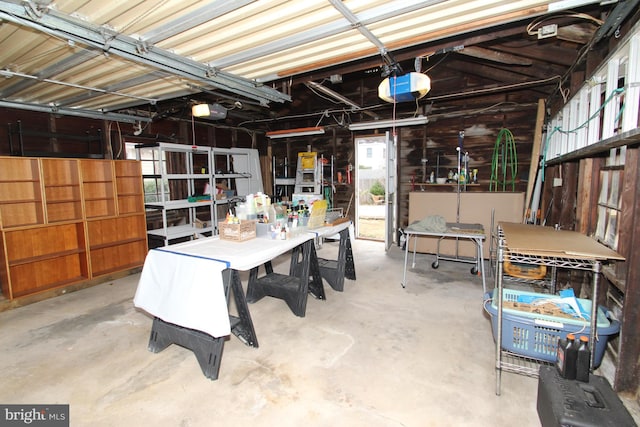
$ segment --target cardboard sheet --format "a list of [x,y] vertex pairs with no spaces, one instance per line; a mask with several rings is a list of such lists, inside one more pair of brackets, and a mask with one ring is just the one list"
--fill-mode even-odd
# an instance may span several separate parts
[[587,260],[625,260],[621,255],[596,241],[592,238],[575,231],[559,230],[550,227],[506,222],[500,222],[499,225],[503,231],[508,251],[525,255],[573,258]]

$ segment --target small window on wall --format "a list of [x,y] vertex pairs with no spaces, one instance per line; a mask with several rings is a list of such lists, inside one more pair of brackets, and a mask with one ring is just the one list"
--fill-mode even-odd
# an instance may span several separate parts
[[611,149],[611,153],[605,165],[600,172],[600,188],[597,206],[597,219],[595,237],[603,244],[617,251],[619,231],[618,223],[621,210],[621,190],[623,185],[624,167],[624,160],[626,152],[626,147]]
[[[143,175],[144,195],[144,199],[146,203],[158,202],[162,200],[162,189],[164,186],[164,193],[165,201],[169,200],[168,182],[162,180],[160,176],[162,170],[166,170],[166,158],[164,158],[164,150],[162,159],[156,158],[158,150],[140,150],[140,156],[141,170]],[[131,143],[127,142],[125,145],[127,159],[137,159],[138,155],[138,151],[135,147],[136,143]]]

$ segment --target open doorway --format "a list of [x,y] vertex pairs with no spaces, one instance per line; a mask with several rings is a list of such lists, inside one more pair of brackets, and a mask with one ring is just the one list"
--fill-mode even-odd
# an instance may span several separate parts
[[359,137],[355,139],[356,151],[356,204],[356,234],[358,238],[380,241],[385,241],[385,219],[387,212],[385,201],[387,168],[387,138],[384,134],[371,136]]

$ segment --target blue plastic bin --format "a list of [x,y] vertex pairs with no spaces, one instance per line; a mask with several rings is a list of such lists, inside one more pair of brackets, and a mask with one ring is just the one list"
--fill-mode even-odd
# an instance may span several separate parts
[[[591,349],[595,352],[593,368],[597,368],[600,364],[604,355],[609,337],[618,333],[620,328],[620,323],[611,317],[611,313],[601,305],[598,309],[597,324],[597,339],[594,344],[590,336],[590,322],[579,318],[571,319],[527,312],[507,308],[503,308],[502,348],[516,354],[538,360],[549,362],[555,362],[558,339],[563,338],[569,333],[574,333],[577,339],[583,335],[589,336]],[[486,293],[484,305],[492,320],[492,330],[495,341],[497,334],[497,288],[490,293]],[[543,294],[507,289],[503,289],[503,301],[518,301],[518,297],[537,297],[550,299],[561,298],[557,295]],[[586,310],[591,311],[592,301],[585,299],[577,299],[580,305]]]

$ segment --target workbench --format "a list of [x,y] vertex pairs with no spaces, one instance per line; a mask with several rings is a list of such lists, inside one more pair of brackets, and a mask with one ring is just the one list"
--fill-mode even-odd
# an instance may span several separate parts
[[[134,300],[134,305],[144,310],[154,317],[149,346],[149,351],[158,352],[173,343],[191,349],[196,356],[206,377],[217,380],[225,336],[232,332],[248,346],[258,347],[258,342],[239,275],[239,271],[254,270],[262,264],[270,266],[273,259],[291,250],[293,274],[288,283],[296,282],[306,307],[306,298],[309,288],[311,261],[315,256],[313,241],[314,235],[310,233],[301,233],[291,239],[281,240],[257,238],[243,242],[221,240],[217,236],[198,239],[161,248],[153,249],[147,255]],[[227,304],[233,292],[237,312],[237,316],[230,315]],[[317,270],[312,282],[314,287],[322,287],[321,278]],[[299,259],[300,250],[306,253],[302,263]],[[253,285],[250,278],[249,290]]]
[[[476,264],[471,268],[471,274],[481,273],[483,289],[483,296],[486,291],[486,285],[484,259],[483,242],[485,240],[484,227],[480,224],[446,223],[446,230],[442,231],[432,231],[413,228],[410,226],[403,230],[406,236],[402,287],[406,287],[406,277],[409,249],[413,239],[413,253],[412,268],[415,268],[417,237],[433,237],[438,239],[436,254],[436,258],[432,265],[433,268],[438,268],[439,260],[446,260],[458,262],[464,262]],[[476,254],[474,258],[463,258],[458,256],[452,257],[444,256],[440,255],[440,242],[445,239],[467,239],[474,243],[476,248]]]
[[[258,348],[258,341],[247,304],[256,302],[265,296],[282,299],[297,316],[304,318],[308,293],[321,300],[326,298],[320,269],[313,239],[336,235],[340,235],[340,251],[334,267],[322,269],[329,283],[344,281],[345,270],[349,278],[356,279],[349,236],[350,222],[310,230],[302,230],[285,240],[273,240],[267,237],[253,239],[242,242],[222,240],[217,236],[198,239],[151,250],[147,255],[134,300],[134,305],[154,317],[148,349],[157,353],[174,343],[192,350],[207,378],[217,380],[225,337],[232,333],[248,346]],[[281,274],[273,272],[272,259],[291,251],[290,274]],[[249,271],[249,279],[245,296],[238,271]],[[237,315],[229,314],[229,301],[233,293]],[[266,274],[260,277],[258,273],[260,267],[264,267]]]

